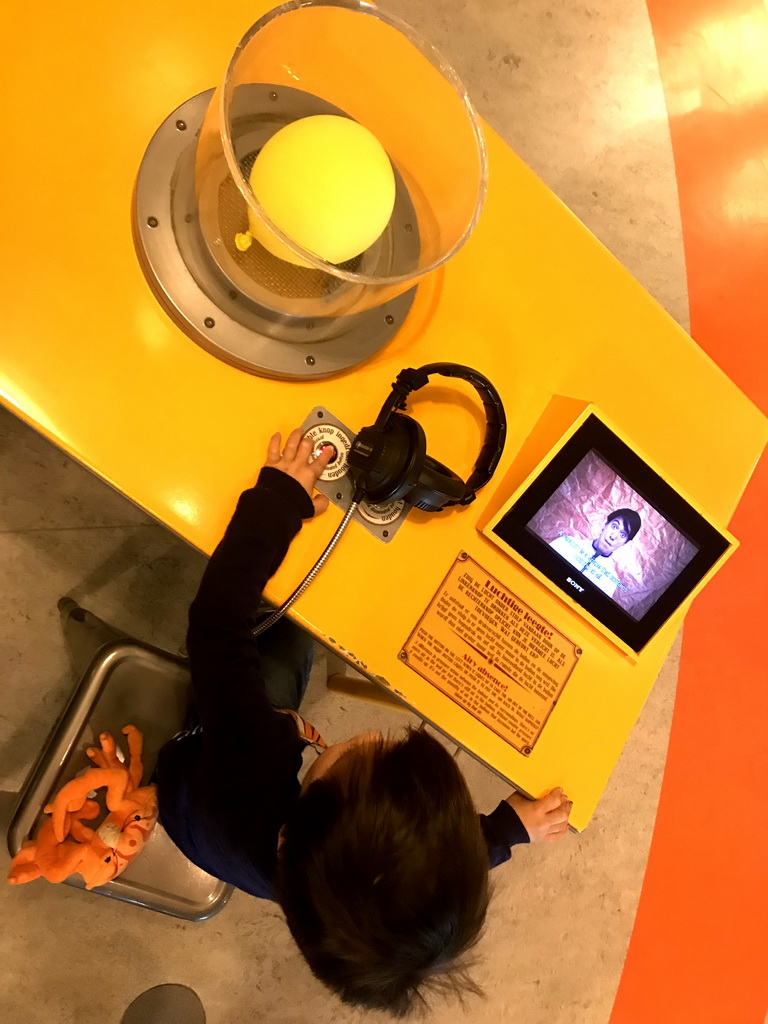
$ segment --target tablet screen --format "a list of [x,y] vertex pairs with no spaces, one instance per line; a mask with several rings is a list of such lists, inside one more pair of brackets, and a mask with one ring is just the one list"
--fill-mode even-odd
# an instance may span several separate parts
[[595,415],[591,415],[492,524],[486,535],[531,563],[552,583],[634,650],[639,651],[730,547],[730,540],[706,520],[691,504]]

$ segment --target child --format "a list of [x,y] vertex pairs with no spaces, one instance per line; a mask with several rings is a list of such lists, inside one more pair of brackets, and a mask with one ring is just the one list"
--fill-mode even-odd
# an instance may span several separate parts
[[560,789],[535,802],[514,793],[488,816],[478,816],[456,762],[437,740],[416,729],[395,740],[370,732],[323,750],[300,786],[297,780],[304,744],[326,745],[296,712],[310,671],[312,640],[283,618],[256,641],[251,633],[264,586],[280,564],[302,521],[325,510],[328,499],[311,491],[333,452],[330,448],[311,462],[312,443],[294,430],[281,453],[279,433],[270,438],[266,463],[255,487],[244,492],[224,536],[211,558],[189,613],[188,649],[194,705],[201,724],[167,743],[160,753],[157,777],[161,820],[169,835],[190,860],[213,875],[257,897],[280,901],[294,937],[313,972],[347,1002],[403,1016],[420,1000],[425,981],[478,991],[456,962],[479,938],[488,902],[488,868],[509,859],[512,844],[558,839],[566,832],[570,804]]

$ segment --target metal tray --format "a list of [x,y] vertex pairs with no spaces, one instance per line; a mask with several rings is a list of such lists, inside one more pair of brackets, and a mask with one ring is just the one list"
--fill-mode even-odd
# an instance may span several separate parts
[[[81,680],[23,790],[8,831],[8,847],[13,857],[46,817],[41,810],[58,789],[90,764],[84,749],[97,744],[99,733],[110,731],[127,755],[127,747],[120,731],[125,724],[134,724],[144,735],[144,784],[151,776],[160,747],[181,728],[186,709],[190,673],[185,662],[139,641],[122,640],[101,646]],[[90,891],[191,921],[203,921],[223,909],[234,888],[194,866],[171,841],[159,823],[141,855],[116,879]],[[79,875],[72,876],[64,883],[84,890],[84,883]]]

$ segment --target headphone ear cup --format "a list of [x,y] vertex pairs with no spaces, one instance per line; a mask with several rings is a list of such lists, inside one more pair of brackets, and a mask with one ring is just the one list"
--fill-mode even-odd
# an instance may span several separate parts
[[392,501],[405,497],[417,481],[426,457],[426,440],[423,428],[408,415],[397,413],[391,415],[383,429],[375,426],[363,428],[356,437],[349,454],[349,465],[364,488],[366,500],[377,503]]
[[440,511],[445,505],[458,503],[465,495],[467,490],[465,482],[455,473],[443,464],[428,456],[424,460],[422,470],[416,483],[406,500],[420,510],[431,512]]

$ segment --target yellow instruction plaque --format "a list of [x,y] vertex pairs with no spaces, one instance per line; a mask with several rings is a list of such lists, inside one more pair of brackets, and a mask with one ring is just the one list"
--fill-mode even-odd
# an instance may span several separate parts
[[581,654],[581,650],[463,552],[456,559],[443,582],[402,649],[400,657],[412,669],[526,756],[530,754]]

